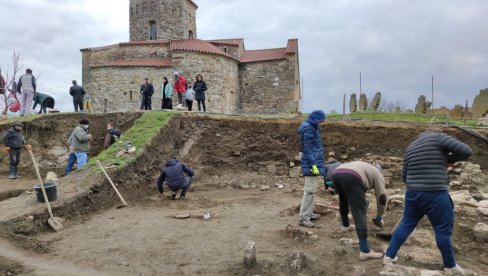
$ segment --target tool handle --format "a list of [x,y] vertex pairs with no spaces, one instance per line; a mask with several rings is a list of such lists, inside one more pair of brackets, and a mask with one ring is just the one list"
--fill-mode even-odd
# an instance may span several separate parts
[[124,206],[127,205],[126,201],[124,200],[122,196],[119,192],[115,185],[112,181],[111,179],[99,161],[97,159],[97,163],[102,170],[108,180],[122,202]]
[[47,208],[50,216],[50,218],[53,218],[54,217],[52,211],[47,195],[44,185],[44,183],[40,174],[39,168],[34,156],[32,150],[28,150],[29,154],[34,166],[36,173],[38,179],[40,183],[43,196]]

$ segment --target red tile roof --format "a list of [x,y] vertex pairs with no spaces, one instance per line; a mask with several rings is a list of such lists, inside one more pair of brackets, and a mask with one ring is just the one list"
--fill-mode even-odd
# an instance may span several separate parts
[[298,53],[298,39],[289,39],[288,42],[286,50],[287,55],[288,54],[293,54]]
[[283,59],[287,59],[286,48],[278,48],[276,49],[254,50],[246,51],[242,54],[241,59],[240,61],[243,63],[247,63],[265,61],[279,60]]
[[172,60],[170,59],[140,59],[138,60],[117,60],[110,62],[106,64],[93,66],[94,68],[107,67],[171,67],[172,65]]
[[239,46],[242,44],[244,44],[244,39],[242,38],[239,38],[235,39],[225,39],[207,40],[207,41],[213,44],[223,44],[228,45]]
[[171,41],[171,50],[180,51],[185,51],[198,52],[202,53],[219,55],[235,59],[233,56],[225,52],[219,48],[209,42],[197,39],[190,39],[188,40],[179,40]]

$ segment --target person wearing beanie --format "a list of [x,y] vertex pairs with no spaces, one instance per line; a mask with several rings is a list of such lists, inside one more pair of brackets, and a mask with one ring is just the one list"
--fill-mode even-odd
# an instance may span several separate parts
[[302,150],[302,154],[301,163],[303,174],[305,178],[304,193],[301,203],[299,217],[299,225],[309,228],[315,227],[315,224],[310,220],[318,220],[321,216],[314,213],[316,190],[319,175],[325,175],[324,168],[324,147],[320,132],[320,123],[326,120],[325,112],[318,110],[312,112],[305,121],[300,126],[298,129],[298,133]]
[[89,121],[85,119],[81,119],[78,126],[74,129],[73,134],[73,152],[75,153],[77,162],[77,169],[81,169],[86,163],[88,159],[88,154],[90,150],[90,143],[92,140],[92,136],[89,132]]
[[32,149],[31,145],[26,144],[21,133],[23,126],[20,122],[15,122],[10,129],[8,129],[3,138],[3,142],[5,146],[4,152],[9,154],[10,159],[9,168],[9,178],[14,179],[21,178],[18,174],[18,166],[20,162],[20,154],[21,150],[24,146],[28,150]]
[[[377,216],[373,219],[373,223],[381,229],[384,225],[383,219],[387,204],[387,199],[385,187],[385,181],[381,171],[381,166],[377,165],[372,165],[362,161],[355,161],[343,164],[337,167],[332,174],[332,179],[339,196],[339,209],[342,223],[341,232],[347,232],[355,230],[359,239],[360,252],[359,259],[362,261],[370,259],[379,259],[383,258],[383,253],[374,251],[370,249],[367,238],[367,216],[368,202],[366,196],[366,191],[374,189],[377,205]],[[350,224],[348,216],[350,207],[352,214],[356,226]]]

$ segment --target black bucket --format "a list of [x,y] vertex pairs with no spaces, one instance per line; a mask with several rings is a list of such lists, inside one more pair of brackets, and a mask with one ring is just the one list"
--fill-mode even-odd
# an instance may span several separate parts
[[[44,187],[46,191],[47,197],[50,202],[52,201],[56,201],[57,199],[57,184],[55,183],[44,183]],[[40,202],[45,202],[44,199],[42,192],[42,189],[40,184],[36,184],[34,187],[35,192],[37,197],[37,201]]]

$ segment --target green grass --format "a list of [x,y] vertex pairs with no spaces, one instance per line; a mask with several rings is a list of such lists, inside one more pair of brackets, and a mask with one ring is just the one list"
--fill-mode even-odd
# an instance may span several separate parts
[[[147,112],[135,121],[133,126],[129,130],[122,134],[121,138],[114,144],[106,150],[102,152],[97,156],[90,159],[88,166],[92,166],[96,165],[96,161],[99,161],[105,165],[115,164],[119,169],[124,167],[137,158],[144,151],[144,147],[150,143],[153,138],[157,136],[161,128],[165,126],[176,113],[174,112]],[[117,158],[115,156],[116,153],[123,150],[125,145],[130,142],[136,147],[136,152],[134,153]]]
[[[405,113],[395,113],[373,112],[357,112],[359,113],[350,114],[346,115],[346,118],[351,119],[365,120],[386,121],[403,122],[424,123],[429,124],[434,116],[435,115],[427,114]],[[453,118],[443,115],[436,114],[437,121],[440,123],[450,123],[455,124],[460,126],[464,126],[464,119]],[[333,115],[328,115],[328,119],[333,120],[338,120],[343,118],[341,114],[335,114]],[[466,126],[476,126],[478,121],[473,119],[468,119]]]

